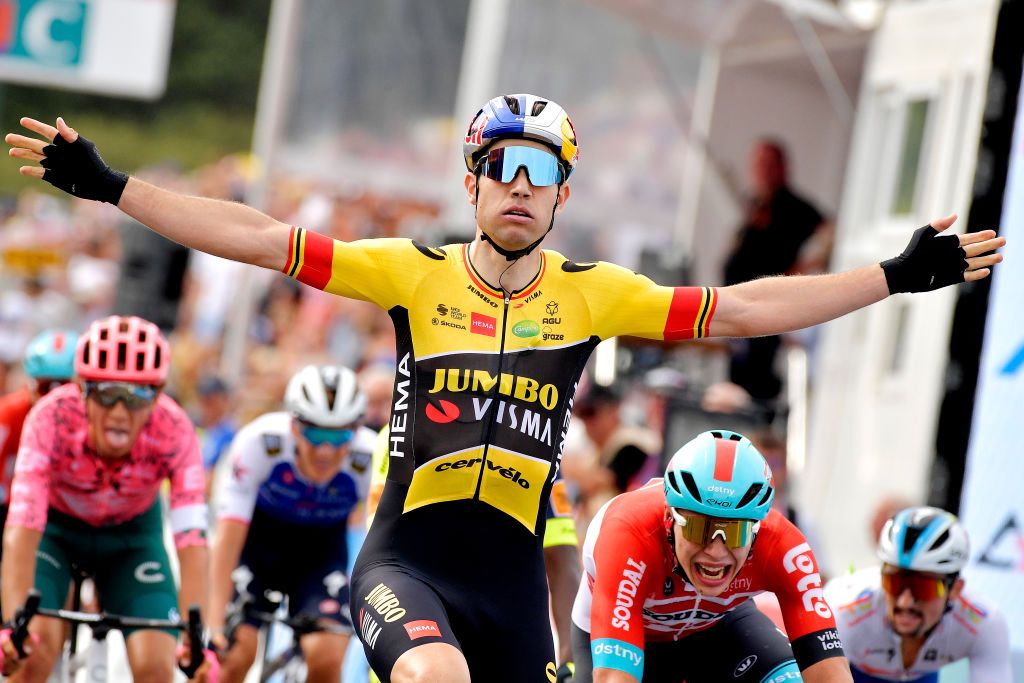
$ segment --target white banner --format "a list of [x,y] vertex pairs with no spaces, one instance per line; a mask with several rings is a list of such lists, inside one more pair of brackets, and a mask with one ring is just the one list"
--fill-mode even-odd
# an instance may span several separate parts
[[158,98],[165,89],[176,0],[0,0],[0,81],[5,81],[147,99]]
[[967,583],[998,603],[1008,619],[1012,645],[1015,650],[1024,650],[1024,486],[1024,91],[1021,87],[1000,230],[1009,242],[1003,251],[1004,263],[996,267],[989,306],[961,510],[972,544],[971,561],[966,572]]

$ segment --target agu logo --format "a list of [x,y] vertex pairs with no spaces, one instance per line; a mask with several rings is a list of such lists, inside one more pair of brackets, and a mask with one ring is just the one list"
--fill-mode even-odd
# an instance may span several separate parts
[[84,34],[88,3],[78,0],[0,0],[0,54],[22,58],[50,66],[73,66],[79,64],[83,50]]

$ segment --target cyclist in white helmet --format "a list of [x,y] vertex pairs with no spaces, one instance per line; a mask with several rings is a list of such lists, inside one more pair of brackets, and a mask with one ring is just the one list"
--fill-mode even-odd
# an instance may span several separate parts
[[990,600],[967,589],[960,573],[970,557],[967,533],[954,515],[934,507],[913,507],[902,510],[886,522],[878,542],[878,555],[883,563],[881,569],[869,569],[830,582],[826,588],[826,598],[836,611],[837,625],[856,683],[899,681],[915,683],[937,683],[939,669],[966,657],[970,663],[970,683],[1011,683],[1007,619]]
[[[284,223],[239,204],[186,196],[159,188],[109,168],[92,144],[58,118],[55,127],[26,117],[20,121],[34,136],[8,134],[11,155],[28,163],[20,170],[78,197],[112,203],[144,225],[181,244],[220,256],[282,271],[314,288],[378,304],[395,322],[398,361],[389,435],[389,473],[378,510],[353,572],[353,612],[365,615],[360,636],[371,667],[387,681],[510,682],[557,680],[569,667],[555,661],[543,551],[547,507],[558,468],[576,386],[592,350],[601,340],[623,334],[661,340],[777,334],[822,323],[901,292],[922,292],[989,276],[1004,240],[991,231],[940,236],[957,218],[947,215],[916,231],[904,252],[892,259],[833,275],[765,278],[728,287],[663,287],[636,273],[609,263],[575,263],[557,252],[537,248],[570,198],[569,179],[579,164],[577,133],[564,107],[547,98],[521,93],[493,97],[474,115],[463,141],[466,199],[477,221],[471,241],[434,248],[403,239],[370,239],[347,243]],[[574,596],[553,590],[556,611]]]
[[[289,380],[285,395],[285,411],[265,414],[239,430],[228,451],[230,472],[217,480],[217,524],[211,562],[211,610],[209,622],[223,659],[221,681],[243,681],[256,656],[259,622],[254,613],[274,611],[266,592],[274,591],[287,595],[290,615],[314,615],[327,624],[352,631],[347,573],[347,531],[349,515],[355,506],[366,498],[374,433],[359,424],[367,403],[352,371],[344,367],[306,365]],[[321,632],[302,636],[300,643],[308,668],[308,680],[338,682],[349,635]],[[245,606],[230,634],[225,632],[225,606],[230,602]]]

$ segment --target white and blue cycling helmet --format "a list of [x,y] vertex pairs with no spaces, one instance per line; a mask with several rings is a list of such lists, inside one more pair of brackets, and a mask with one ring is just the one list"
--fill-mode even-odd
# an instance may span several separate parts
[[770,469],[765,459],[749,439],[739,434],[724,430],[712,430],[700,434],[677,451],[669,461],[664,478],[664,487],[667,504],[671,507],[717,518],[763,520],[770,510],[775,490]]
[[886,522],[880,534],[878,545],[878,556],[886,564],[906,570],[947,574],[959,573],[966,564],[969,557],[969,541],[966,531],[955,515],[935,507],[919,506],[901,510]]
[[548,99],[529,94],[507,94],[490,99],[473,117],[464,140],[463,153],[467,169],[472,173],[481,154],[495,142],[502,139],[529,139],[545,144],[557,155],[563,170],[563,181],[568,179],[578,162],[578,145],[573,125],[566,111],[558,104]]

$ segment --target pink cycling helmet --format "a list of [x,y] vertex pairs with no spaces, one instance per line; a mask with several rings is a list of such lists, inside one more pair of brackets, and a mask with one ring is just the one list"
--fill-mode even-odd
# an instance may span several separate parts
[[75,373],[80,379],[94,381],[117,381],[161,386],[167,378],[170,358],[168,343],[155,324],[135,316],[125,317],[114,315],[94,322],[78,340],[75,356]]

